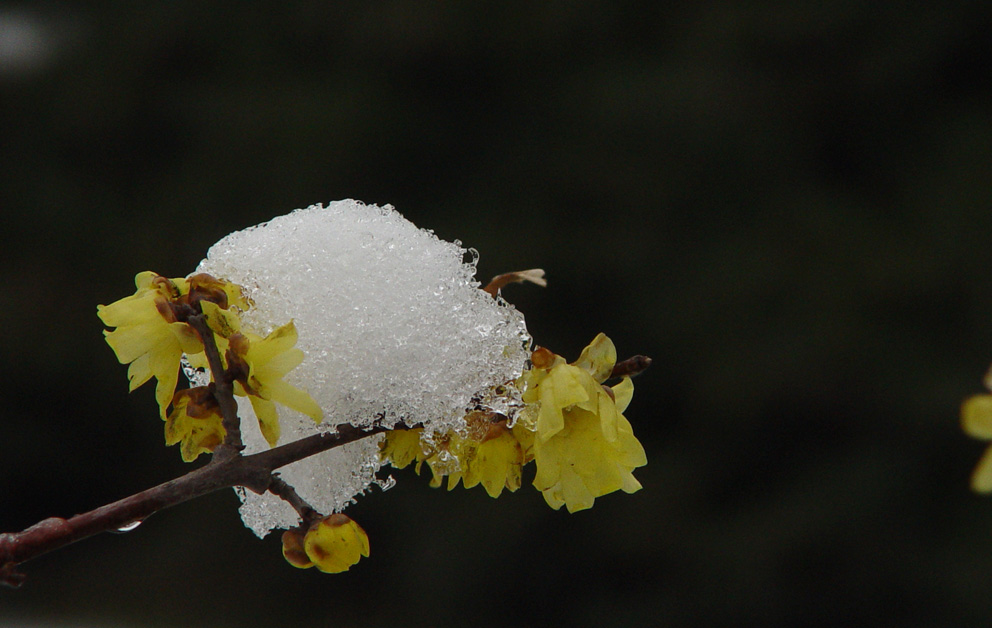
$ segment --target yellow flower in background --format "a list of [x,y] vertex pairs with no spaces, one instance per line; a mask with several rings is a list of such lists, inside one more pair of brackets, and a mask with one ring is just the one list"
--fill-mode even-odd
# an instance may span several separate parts
[[591,507],[597,497],[619,490],[631,493],[641,489],[631,470],[646,464],[646,456],[629,423],[622,414],[633,396],[633,384],[628,376],[611,389],[602,385],[610,376],[616,361],[615,347],[608,337],[600,333],[573,364],[566,364],[563,358],[543,348],[535,351],[532,361],[534,368],[524,373],[519,382],[524,391],[522,398],[528,405],[517,422],[534,431],[533,454],[537,467],[534,484],[551,507],[557,509],[564,505],[571,512]]
[[[321,571],[327,573],[338,573],[346,571],[363,557],[368,557],[370,552],[368,536],[357,523],[345,515],[338,513],[324,518],[312,526],[305,535],[303,546],[306,557]],[[290,547],[290,555],[299,560],[294,548]],[[290,560],[291,564],[300,567],[304,566]],[[284,556],[287,547],[284,534]]]
[[175,394],[172,406],[172,410],[166,420],[165,429],[165,438],[167,447],[181,442],[181,454],[184,462],[192,462],[202,453],[211,452],[222,443],[226,434],[218,403],[209,387],[196,387],[179,391]]
[[[992,395],[988,394],[974,395],[962,404],[961,414],[962,428],[968,435],[981,440],[992,440]],[[971,486],[974,491],[982,493],[992,493],[992,445],[986,450],[974,471],[971,478]]]
[[132,295],[108,305],[98,305],[98,315],[107,326],[117,328],[112,331],[104,331],[106,339],[122,364],[129,364],[128,375],[132,391],[146,382],[153,376],[157,378],[156,397],[163,419],[175,391],[182,353],[195,354],[203,351],[202,343],[194,331],[185,323],[177,321],[172,305],[189,292],[188,280],[181,278],[168,279],[152,272],[142,272],[135,277],[137,291]]
[[285,382],[282,378],[304,360],[304,353],[295,347],[298,337],[294,322],[290,322],[274,330],[264,338],[249,332],[232,334],[228,340],[228,368],[239,369],[234,388],[236,394],[249,397],[263,435],[270,446],[275,446],[280,432],[275,401],[309,416],[319,423],[323,417],[323,411],[308,393]]

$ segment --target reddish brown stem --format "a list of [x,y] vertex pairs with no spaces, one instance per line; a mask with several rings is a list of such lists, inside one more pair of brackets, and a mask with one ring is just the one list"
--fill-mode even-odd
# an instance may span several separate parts
[[634,376],[639,374],[651,366],[652,362],[651,358],[641,355],[637,355],[617,363],[616,364],[609,378],[629,376]]
[[196,314],[188,317],[186,321],[198,334],[204,346],[204,350],[215,385],[215,397],[218,402],[226,435],[223,444],[214,451],[214,460],[222,460],[244,449],[240,428],[240,419],[237,412],[237,404],[234,398],[232,377],[224,368],[212,331],[209,327],[203,314]]
[[15,570],[18,564],[101,532],[117,530],[165,509],[218,490],[242,485],[260,494],[269,489],[274,469],[385,430],[378,426],[362,429],[349,425],[340,425],[336,433],[321,433],[263,452],[248,456],[234,455],[225,459],[216,459],[209,464],[163,484],[69,519],[55,518],[46,519],[20,532],[0,534],[0,584],[16,587],[21,585],[25,576]]
[[273,473],[268,490],[269,492],[290,504],[301,518],[303,528],[308,528],[315,519],[320,517],[320,513],[316,510],[298,494],[294,487],[283,480],[278,473]]

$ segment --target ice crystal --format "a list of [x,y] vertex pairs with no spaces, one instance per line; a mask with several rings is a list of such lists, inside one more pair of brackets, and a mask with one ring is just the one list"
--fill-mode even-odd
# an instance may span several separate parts
[[[280,406],[283,443],[346,423],[367,427],[377,420],[386,425],[423,423],[428,431],[459,430],[465,410],[493,395],[492,390],[518,377],[525,363],[529,338],[520,312],[483,292],[474,276],[477,252],[439,239],[430,231],[419,229],[389,206],[380,207],[347,200],[309,207],[230,235],[215,244],[197,269],[244,286],[254,304],[243,316],[244,325],[263,335],[293,318],[299,333],[298,345],[307,358],[285,378],[309,392],[325,411],[324,423],[316,427],[311,419]],[[377,438],[367,438],[280,469],[281,475],[321,512],[339,511],[374,482],[378,467]],[[272,495],[260,496],[241,490],[244,523],[260,536],[277,527],[290,527],[298,521],[295,511]],[[249,404],[242,398],[238,401],[248,453],[266,448]]]

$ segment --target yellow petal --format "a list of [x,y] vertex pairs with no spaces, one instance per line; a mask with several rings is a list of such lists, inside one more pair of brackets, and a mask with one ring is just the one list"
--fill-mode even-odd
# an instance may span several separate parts
[[275,355],[288,351],[293,348],[298,339],[298,334],[292,319],[290,322],[273,330],[263,341],[257,342],[252,342],[250,350],[252,353],[251,360],[260,363],[265,363],[272,359]]
[[634,386],[630,377],[624,377],[619,383],[612,387],[614,395],[614,399],[617,410],[622,413],[626,410],[633,397]]
[[597,393],[597,397],[599,402],[597,410],[601,432],[606,440],[612,442],[617,440],[618,434],[618,426],[620,414],[613,400],[601,386]]
[[219,305],[211,301],[205,300],[201,300],[200,305],[201,309],[206,318],[209,327],[217,334],[223,337],[228,338],[235,333],[240,332],[240,320],[236,313],[229,310],[221,309]]
[[479,445],[475,459],[472,465],[477,472],[479,479],[490,496],[496,499],[505,488],[515,492],[520,485],[523,456],[520,445],[512,433],[508,431]]
[[966,400],[962,406],[961,413],[962,429],[972,437],[987,440],[992,440],[992,395],[983,394],[973,396]]
[[582,510],[590,508],[594,505],[595,498],[579,476],[575,474],[566,474],[562,476],[561,488],[562,496],[569,514]]
[[150,358],[149,354],[145,353],[131,362],[128,368],[129,387],[129,391],[133,392],[137,388],[147,382],[154,374],[151,369],[150,364]]
[[567,434],[560,437],[552,438],[542,443],[539,439],[534,442],[534,453],[536,465],[536,471],[533,483],[536,488],[543,491],[557,484],[560,480],[563,467],[567,464],[565,452],[567,444]]
[[347,570],[364,556],[369,556],[369,545],[367,535],[358,524],[344,515],[336,514],[325,518],[311,528],[305,536],[304,547],[308,557],[319,570],[328,573],[338,573]]
[[166,351],[150,354],[151,367],[157,379],[156,390],[156,397],[162,416],[165,416],[167,408],[173,397],[178,381],[178,375],[181,352],[176,348]]
[[629,471],[623,474],[624,483],[621,489],[626,493],[631,494],[643,488],[643,487]]
[[164,318],[141,324],[121,326],[112,331],[104,331],[105,339],[117,356],[120,363],[125,364],[133,361],[142,355],[148,352],[172,335]]
[[590,386],[599,387],[585,371],[570,365],[562,364],[552,368],[547,377],[537,386],[541,405],[536,428],[538,439],[547,440],[563,429],[562,410],[574,405],[590,401]]
[[[281,378],[304,361],[305,356],[302,350],[296,348],[292,348],[284,352],[273,355],[265,362],[259,362],[255,370],[254,375],[257,379],[264,380]],[[257,360],[257,356],[252,355],[250,359]]]
[[400,469],[404,468],[415,460],[421,460],[425,458],[421,441],[422,428],[414,429],[397,429],[388,431],[380,444],[380,457],[382,461],[389,461],[392,466]]
[[590,396],[588,391],[593,387],[590,382],[588,374],[575,366],[563,364],[552,369],[547,379],[542,384],[541,388],[550,387],[554,392],[555,404],[561,409],[588,400]]
[[204,350],[201,339],[194,329],[186,323],[178,322],[168,324],[168,328],[178,342],[181,352],[191,355],[203,352]]
[[133,325],[158,319],[164,320],[157,308],[155,303],[156,293],[150,292],[143,293],[129,296],[108,305],[97,305],[98,316],[104,324],[110,327],[120,327],[126,325]]
[[628,433],[621,431],[617,446],[616,454],[614,454],[616,462],[629,469],[641,467],[647,464],[646,454],[642,445],[639,441],[632,433]]
[[280,428],[277,411],[274,403],[256,396],[249,396],[250,401],[257,418],[259,427],[262,433],[270,447],[275,447],[280,434]]
[[308,393],[279,379],[269,383],[266,387],[270,399],[311,417],[316,423],[320,423],[323,417],[323,410]]
[[987,448],[974,471],[971,478],[971,484],[972,490],[981,493],[992,493],[992,447]]
[[141,290],[151,288],[153,281],[161,276],[156,273],[151,271],[143,271],[135,275],[135,283],[136,289]]
[[181,441],[185,435],[189,432],[188,421],[190,420],[185,410],[188,402],[187,398],[180,396],[174,403],[173,410],[166,419],[164,429],[166,446],[171,446]]
[[302,569],[313,567],[313,563],[306,554],[304,544],[304,536],[298,528],[291,530],[287,530],[282,536],[282,549],[284,558],[293,566]]
[[601,383],[610,377],[617,358],[616,350],[613,342],[604,334],[600,332],[582,352],[578,360],[572,364],[590,373],[597,383]]

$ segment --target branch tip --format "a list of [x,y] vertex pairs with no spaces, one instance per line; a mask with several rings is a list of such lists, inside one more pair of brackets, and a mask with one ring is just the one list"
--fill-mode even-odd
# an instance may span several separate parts
[[511,272],[497,275],[482,289],[493,297],[496,297],[500,289],[510,283],[515,283],[530,282],[542,287],[546,287],[548,281],[544,278],[545,272],[543,269],[531,269],[527,270]]
[[610,378],[624,377],[627,376],[633,377],[641,373],[651,366],[653,360],[646,356],[640,355],[636,355],[632,357],[616,363],[610,376]]

